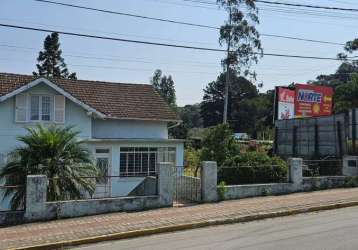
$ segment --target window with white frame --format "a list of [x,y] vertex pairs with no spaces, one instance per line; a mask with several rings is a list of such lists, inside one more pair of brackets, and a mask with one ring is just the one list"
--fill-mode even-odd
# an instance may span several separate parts
[[52,96],[38,95],[31,95],[30,98],[30,120],[33,121],[51,121],[52,117],[53,103],[53,98]]
[[172,162],[175,166],[176,160],[176,147],[159,147],[155,148],[151,147],[121,147],[120,152],[120,176],[127,177],[151,176],[155,176],[157,172],[157,163],[162,162]]

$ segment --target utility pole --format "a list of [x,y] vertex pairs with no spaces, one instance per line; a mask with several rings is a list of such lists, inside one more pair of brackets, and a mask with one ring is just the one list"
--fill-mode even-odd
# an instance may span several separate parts
[[224,104],[223,123],[225,124],[227,123],[228,111],[228,107],[229,91],[230,71],[230,55],[231,37],[231,33],[232,15],[231,6],[229,6],[229,33],[227,45],[227,51],[226,70],[226,78],[225,85],[224,100]]

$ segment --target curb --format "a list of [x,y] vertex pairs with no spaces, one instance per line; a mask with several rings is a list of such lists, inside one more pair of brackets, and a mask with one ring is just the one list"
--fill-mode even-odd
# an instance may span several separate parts
[[211,226],[228,224],[249,222],[252,221],[286,216],[328,210],[357,206],[358,206],[358,201],[354,201],[350,202],[345,202],[304,208],[292,209],[287,209],[282,211],[267,213],[260,213],[252,215],[243,216],[214,220],[208,220],[204,221],[177,225],[152,228],[131,231],[97,236],[73,240],[51,243],[29,246],[27,247],[13,248],[19,250],[43,250],[54,249],[85,244],[97,243],[104,241],[116,240],[132,238],[142,236],[147,236],[155,234],[186,230]]

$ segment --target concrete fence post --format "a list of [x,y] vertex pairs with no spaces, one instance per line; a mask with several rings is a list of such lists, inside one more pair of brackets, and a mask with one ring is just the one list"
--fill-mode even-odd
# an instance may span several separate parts
[[218,197],[217,190],[217,163],[214,161],[204,161],[203,163],[202,161],[201,174],[201,182],[202,196],[202,200],[205,202],[212,202],[217,201]]
[[158,194],[160,198],[160,204],[163,206],[170,206],[173,204],[174,186],[174,172],[175,170],[173,164],[168,162],[163,162],[159,164],[158,189]]
[[288,159],[289,169],[289,182],[300,186],[302,185],[303,177],[303,172],[302,174],[303,166],[303,160],[300,158],[290,158]]
[[354,156],[346,155],[344,156],[343,157],[343,165],[342,172],[343,176],[357,176],[358,174],[358,156]]
[[44,213],[45,203],[47,200],[47,177],[44,175],[29,175],[31,176],[27,176],[26,191],[26,208],[25,215],[26,219],[31,220],[36,219],[40,219],[42,218]]

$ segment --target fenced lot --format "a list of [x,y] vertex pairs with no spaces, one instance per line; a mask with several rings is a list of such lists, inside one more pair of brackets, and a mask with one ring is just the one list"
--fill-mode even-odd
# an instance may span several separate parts
[[347,151],[347,123],[345,114],[339,114],[325,117],[311,118],[283,120],[276,121],[275,126],[275,130],[274,153],[284,158],[293,157],[300,157],[308,159],[329,156],[342,157]]
[[304,160],[303,163],[303,177],[308,177],[327,176],[342,176],[343,171],[343,163],[342,159],[325,159],[321,160]]
[[252,165],[240,166],[218,167],[218,184],[223,182],[228,185],[242,185],[246,184],[267,183],[283,183],[288,181],[288,169],[287,165]]
[[195,174],[193,171],[189,171],[189,169],[185,169],[181,166],[173,166],[174,188],[174,193],[173,200],[175,205],[181,205],[186,203],[199,202],[201,201],[201,186],[200,169]]
[[[345,167],[357,169],[358,165],[347,164],[348,160],[345,158],[343,164],[341,160],[333,159],[304,161],[299,158],[290,158],[287,163],[275,165],[254,164],[250,165],[239,165],[231,167],[217,167],[216,162],[202,162],[202,166],[197,176],[193,176],[182,167],[174,167],[169,163],[161,163],[157,179],[151,176],[144,176],[141,183],[137,185],[136,192],[131,195],[113,197],[113,193],[99,192],[95,194],[105,198],[87,197],[80,199],[74,199],[52,200],[47,197],[50,183],[55,180],[48,180],[46,176],[40,175],[27,177],[26,190],[26,211],[14,212],[0,212],[0,224],[22,221],[31,221],[82,216],[112,212],[142,210],[174,205],[179,202],[213,202],[218,200],[239,199],[249,197],[286,194],[294,192],[308,191],[331,188],[357,186],[357,172],[346,171]],[[90,177],[99,185],[105,185],[103,190],[113,190],[113,183],[118,181],[116,176]],[[154,187],[155,195],[145,195],[146,184],[146,180]],[[343,176],[345,172],[347,176]]]

